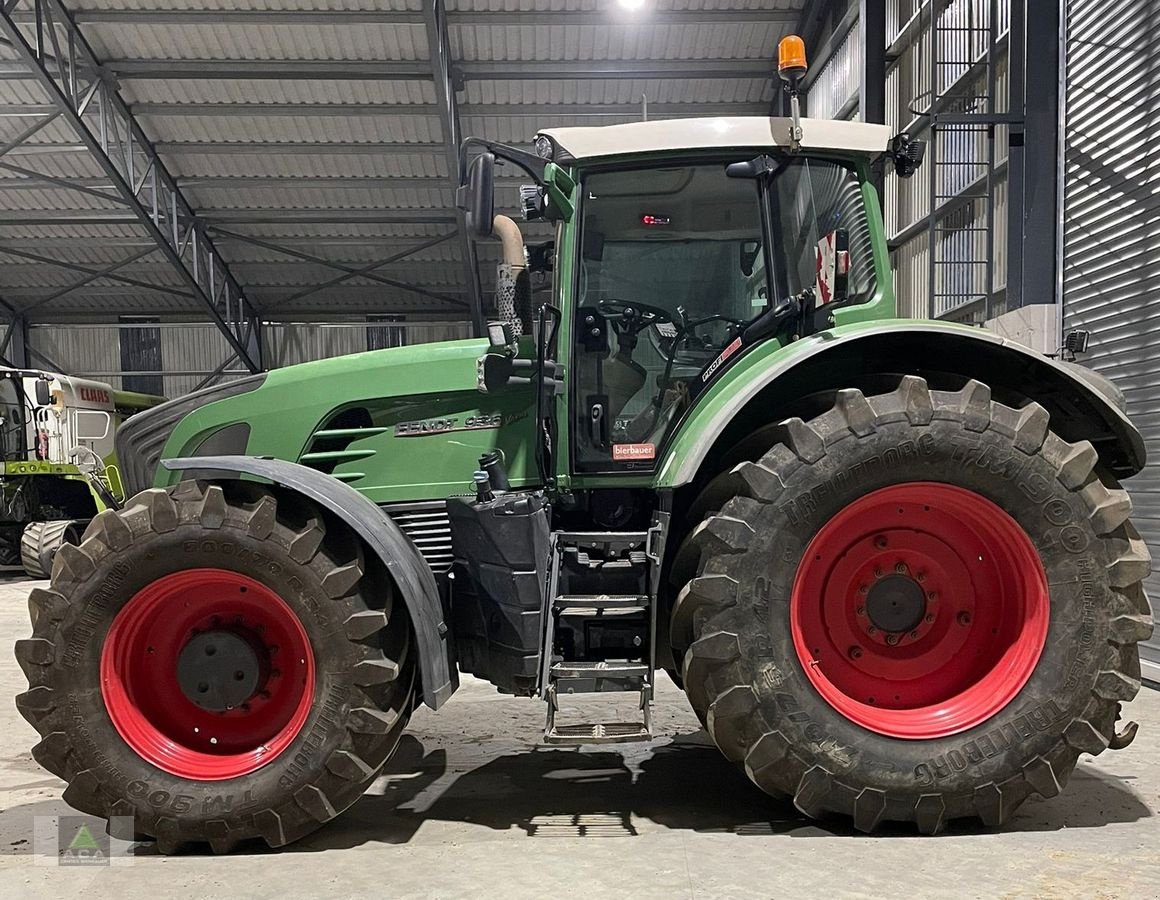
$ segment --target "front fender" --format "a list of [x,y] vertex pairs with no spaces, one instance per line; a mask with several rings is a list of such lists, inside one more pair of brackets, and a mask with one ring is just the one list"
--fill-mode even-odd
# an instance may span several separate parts
[[348,524],[386,566],[400,591],[414,627],[425,703],[434,709],[439,708],[458,687],[458,676],[452,661],[452,649],[437,586],[429,567],[415,546],[393,520],[363,494],[324,473],[288,461],[242,456],[211,456],[162,460],[162,465],[169,470],[206,470],[258,477],[292,490],[323,507]]
[[781,347],[771,342],[746,355],[717,380],[680,425],[666,451],[659,470],[658,487],[678,487],[692,482],[732,421],[741,414],[754,414],[756,421],[768,422],[786,397],[774,398],[778,385],[791,383],[799,393],[852,386],[867,374],[913,374],[930,378],[933,384],[975,378],[989,385],[998,401],[1034,400],[1047,408],[1053,429],[1067,441],[1092,440],[1104,464],[1118,477],[1127,477],[1141,471],[1147,458],[1142,437],[1116,403],[1116,389],[1108,382],[1105,390],[1099,387],[1104,377],[1089,370],[1081,374],[1022,345],[978,328],[925,320],[892,320],[837,327]]

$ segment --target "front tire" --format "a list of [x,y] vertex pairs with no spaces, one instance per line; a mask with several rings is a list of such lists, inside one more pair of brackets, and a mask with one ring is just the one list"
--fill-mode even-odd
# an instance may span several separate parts
[[955,818],[974,817],[998,826],[1032,793],[1053,797],[1065,785],[1080,753],[1099,754],[1114,736],[1120,703],[1133,698],[1141,685],[1137,643],[1151,635],[1152,622],[1141,584],[1150,567],[1146,548],[1129,521],[1129,495],[1097,470],[1097,455],[1088,441],[1070,445],[1049,430],[1047,413],[1034,403],[1017,410],[991,401],[987,386],[971,381],[959,392],[930,392],[922,378],[905,377],[896,391],[868,399],[856,390],[840,391],[834,408],[810,421],[785,421],[777,444],[755,462],[742,463],[714,489],[730,497],[697,526],[677,560],[696,558],[696,572],[675,603],[672,624],[688,696],[723,753],[769,794],[789,796],[807,816],[845,815],[866,832],[886,821],[909,821],[931,834]]
[[56,557],[51,588],[33,590],[29,600],[34,636],[16,643],[16,654],[30,687],[16,699],[19,710],[43,737],[32,753],[40,764],[69,783],[63,797],[73,808],[108,819],[132,817],[134,834],[154,837],[161,852],[174,852],[187,842],[207,842],[215,852],[227,852],[243,840],[259,838],[274,848],[297,840],[338,815],[360,796],[396,747],[411,709],[415,684],[408,621],[385,573],[365,565],[358,540],[299,498],[235,482],[224,487],[186,481],[170,491],[152,489],[135,496],[121,512],[106,511],[93,520],[79,547],[64,546]]

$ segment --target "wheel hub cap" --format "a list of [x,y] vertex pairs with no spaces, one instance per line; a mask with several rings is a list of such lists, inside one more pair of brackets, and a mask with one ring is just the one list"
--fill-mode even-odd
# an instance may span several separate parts
[[262,668],[258,652],[249,640],[234,631],[209,631],[194,635],[182,650],[177,663],[177,678],[185,697],[203,709],[221,712],[239,707],[255,695],[259,682]]
[[866,599],[866,613],[873,626],[884,632],[899,633],[913,631],[922,621],[926,612],[926,601],[923,589],[916,581],[904,575],[892,574],[883,577],[869,589]]

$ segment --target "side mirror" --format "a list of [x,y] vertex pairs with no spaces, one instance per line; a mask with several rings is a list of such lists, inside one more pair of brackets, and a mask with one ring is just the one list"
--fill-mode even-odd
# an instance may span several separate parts
[[47,379],[41,378],[36,380],[35,385],[35,400],[38,406],[49,406],[52,402],[50,383]]
[[[488,150],[477,156],[469,165],[467,176],[466,197],[461,199],[460,206],[466,210],[466,221],[469,231],[477,238],[486,238],[492,235],[494,214],[494,183],[495,155]],[[466,199],[466,205],[461,201]]]

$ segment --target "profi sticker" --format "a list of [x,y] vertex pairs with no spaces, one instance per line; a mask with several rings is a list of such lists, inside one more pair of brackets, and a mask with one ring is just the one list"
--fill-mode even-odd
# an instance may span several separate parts
[[722,364],[742,346],[742,340],[739,335],[730,344],[726,346],[715,360],[705,371],[701,376],[701,380],[702,384],[707,383],[720,368]]
[[656,453],[655,443],[635,443],[633,444],[613,444],[612,449],[612,456],[614,461],[621,462],[628,462],[655,459]]

